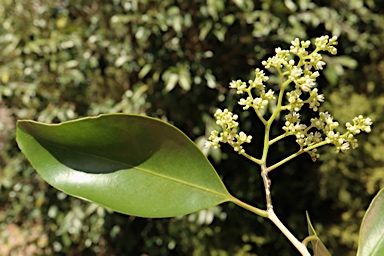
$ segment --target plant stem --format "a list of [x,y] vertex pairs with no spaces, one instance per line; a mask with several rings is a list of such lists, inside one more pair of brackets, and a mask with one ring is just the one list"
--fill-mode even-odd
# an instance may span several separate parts
[[275,213],[274,214],[273,208],[267,210],[268,214],[268,217],[279,229],[288,239],[297,249],[303,256],[311,256],[308,250],[305,245],[300,242],[284,225],[278,218]]
[[277,163],[273,165],[268,168],[269,170],[270,171],[271,171],[275,169],[283,164],[300,155],[306,151],[303,150],[301,150],[289,156]]
[[318,143],[311,146],[309,146],[303,150],[305,151],[303,152],[307,152],[318,147],[323,146],[329,144],[329,141],[328,143],[325,139],[324,141]]
[[271,185],[271,181],[268,176],[268,171],[269,173],[270,169],[266,167],[264,163],[261,166],[262,172],[261,170],[261,174],[263,181],[265,189],[267,210],[268,217],[280,230],[289,240],[297,249],[303,256],[310,256],[310,254],[307,249],[306,246],[299,241],[284,225],[278,218],[274,212],[272,202],[270,190]]
[[262,157],[261,159],[262,163],[265,163],[267,158],[269,147],[269,136],[271,123],[269,120],[265,126],[264,144],[264,145]]
[[283,134],[282,134],[269,141],[269,144],[270,146],[274,143],[290,135],[287,134],[285,133]]
[[305,245],[298,240],[285,226],[278,218],[274,212],[272,203],[270,190],[271,182],[268,176],[268,169],[263,162],[261,166],[262,169],[261,174],[264,184],[265,189],[266,197],[267,210],[262,210],[247,204],[236,198],[233,196],[231,201],[239,206],[252,212],[262,217],[270,219],[288,239],[297,249],[303,256],[311,256],[307,249]]
[[265,124],[264,146],[263,153],[261,160],[264,164],[266,161],[268,152],[270,144],[269,142],[270,130],[272,124],[275,119],[280,112],[281,110],[284,93],[285,89],[292,81],[291,79],[287,79],[284,83],[283,81],[283,77],[280,73],[282,83],[278,98],[277,105],[274,111],[271,116]]
[[324,141],[323,141],[316,144],[300,150],[277,163],[269,167],[268,166],[268,171],[272,171],[273,170],[292,159],[298,156],[311,150],[324,145],[329,144],[328,142]]
[[245,156],[245,157],[254,162],[260,165],[262,164],[261,160],[251,156],[248,154],[244,152],[240,154],[244,156]]
[[263,181],[265,190],[266,202],[267,210],[272,209],[273,207],[272,202],[270,189],[271,183],[271,181],[268,176],[268,171],[269,173],[268,167],[267,169],[264,163],[261,166],[262,172],[261,170],[261,174]]
[[246,203],[245,203],[238,199],[234,197],[233,196],[231,201],[237,205],[258,215],[265,218],[268,218],[268,212],[264,210],[254,207]]
[[261,114],[259,110],[254,107],[255,112],[259,118],[263,123],[265,126],[267,123],[267,122]]

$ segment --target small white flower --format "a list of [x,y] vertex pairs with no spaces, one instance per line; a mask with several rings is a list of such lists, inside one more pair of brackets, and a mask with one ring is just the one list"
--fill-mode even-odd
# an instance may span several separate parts
[[345,142],[345,144],[344,142],[340,148],[340,151],[345,152],[349,149],[350,149],[350,146],[348,142]]
[[295,47],[300,47],[300,43],[299,38],[295,38],[295,40],[291,41],[291,44]]
[[247,139],[247,135],[243,132],[240,132],[239,134],[239,138],[241,141],[245,141]]
[[371,118],[366,118],[364,121],[364,125],[368,125],[366,126],[372,125],[372,123]]
[[215,113],[215,115],[218,115],[222,113],[222,110],[221,109],[217,109]]
[[323,61],[318,61],[315,66],[315,67],[318,71],[319,69],[322,70],[324,65],[327,64]]
[[240,104],[238,105],[246,105],[247,103],[247,101],[243,98],[241,98],[238,103]]
[[262,99],[258,97],[259,98],[255,98],[253,102],[254,105],[259,105],[262,101]]
[[316,98],[318,102],[323,102],[324,100],[324,95],[321,94],[316,96],[318,97]]
[[339,125],[339,123],[337,122],[333,122],[332,125],[332,127],[337,128]]
[[303,72],[304,71],[300,68],[294,67],[291,71],[291,76],[296,77],[300,76]]
[[300,88],[304,91],[307,92],[309,92],[311,89],[315,84],[313,80],[311,79],[307,79],[306,78],[305,83],[301,84]]
[[311,78],[315,79],[315,78],[319,77],[320,73],[317,71],[316,71],[312,73]]
[[263,100],[261,104],[263,105],[261,106],[267,106],[268,104],[268,100]]
[[264,95],[268,98],[270,98],[274,95],[274,91],[272,89],[268,89],[270,90]]

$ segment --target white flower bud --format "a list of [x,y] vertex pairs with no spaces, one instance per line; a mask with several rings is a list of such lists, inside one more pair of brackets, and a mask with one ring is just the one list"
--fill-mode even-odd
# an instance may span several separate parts
[[372,123],[371,118],[366,118],[363,123],[365,123],[363,124],[368,126],[373,124]]
[[317,71],[316,71],[312,73],[311,77],[315,79],[315,78],[319,77],[320,73]]
[[268,100],[263,100],[262,102],[262,106],[267,106],[268,104]]
[[247,103],[247,101],[243,98],[241,98],[238,103],[240,105],[246,105]]
[[247,139],[247,135],[243,132],[240,132],[239,134],[239,138],[241,141],[245,141]]
[[347,126],[348,131],[352,132],[350,133],[355,133],[356,129],[356,127],[355,126],[351,126],[348,122],[347,125],[349,124],[349,127]]
[[291,70],[291,76],[296,77],[300,76],[303,72],[303,70],[299,68],[295,67]]
[[293,46],[298,48],[299,46],[300,48],[300,43],[299,38],[295,38],[295,40],[291,41],[291,43]]
[[315,68],[319,70],[319,69],[322,70],[324,65],[327,64],[323,61],[318,61],[315,66]]
[[227,122],[228,122],[232,121],[232,119],[231,115],[228,114],[224,116],[224,120]]
[[270,90],[264,95],[269,98],[272,96],[273,96],[274,92],[272,89],[268,89]]
[[340,151],[345,152],[350,148],[350,146],[348,142],[345,142],[345,144],[344,142],[340,148]]

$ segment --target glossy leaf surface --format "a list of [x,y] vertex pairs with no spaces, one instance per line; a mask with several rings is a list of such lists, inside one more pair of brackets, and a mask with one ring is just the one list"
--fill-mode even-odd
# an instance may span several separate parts
[[87,118],[56,124],[45,124],[32,121],[19,121],[17,127],[17,141],[20,148],[43,179],[56,188],[70,195],[88,200],[115,211],[126,214],[144,217],[169,217],[181,215],[197,211],[226,201],[230,201],[232,197],[228,192],[214,169],[206,158],[190,139],[183,134],[180,130],[160,120],[142,116],[119,114],[113,114]]
[[362,225],[360,231],[359,244],[357,256],[380,256],[384,255],[384,189],[381,189],[372,201],[363,219]]
[[331,255],[326,247],[321,241],[319,237],[318,237],[314,228],[310,220],[308,213],[306,213],[308,226],[308,232],[310,236],[314,236],[317,238],[311,241],[314,256],[331,256]]

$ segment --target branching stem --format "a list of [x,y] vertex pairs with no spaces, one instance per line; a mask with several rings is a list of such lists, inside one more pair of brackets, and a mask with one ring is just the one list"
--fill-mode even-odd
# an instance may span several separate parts
[[268,168],[266,168],[265,164],[262,164],[261,167],[262,171],[261,172],[262,179],[264,184],[265,191],[266,201],[267,210],[269,210],[273,208],[272,202],[270,189],[271,185],[271,181],[268,176],[268,172],[269,172]]
[[233,197],[231,201],[237,205],[245,209],[262,217],[267,218],[268,218],[268,212],[266,211],[255,207],[243,202],[240,200],[234,197]]
[[303,256],[311,256],[308,250],[305,245],[298,240],[285,226],[278,218],[274,212],[273,209],[269,209],[268,211],[267,209],[268,215],[268,217],[279,229],[288,239],[297,249]]
[[251,156],[248,154],[244,152],[240,154],[244,156],[245,156],[245,157],[259,165],[263,164],[262,163],[261,160]]
[[290,135],[286,134],[288,133],[283,133],[285,134],[282,134],[269,141],[269,144],[270,146],[276,142]]
[[[357,143],[353,136],[361,131],[370,132],[371,119],[360,116],[353,119],[353,124],[347,123],[348,132],[342,135],[333,131],[339,124],[333,121],[332,116],[326,112],[320,112],[320,118],[313,119],[310,126],[300,124],[300,117],[299,110],[305,104],[309,104],[313,111],[317,111],[317,108],[325,98],[318,94],[318,90],[314,88],[316,79],[319,75],[318,71],[312,72],[311,68],[321,69],[325,63],[317,52],[325,50],[335,55],[336,36],[331,38],[325,36],[316,39],[316,49],[309,54],[307,50],[311,41],[305,41],[293,40],[289,51],[276,48],[276,55],[261,63],[267,68],[273,67],[278,71],[280,87],[275,109],[268,118],[264,117],[260,110],[275,100],[274,91],[270,90],[266,92],[264,82],[269,80],[260,69],[255,69],[256,76],[254,81],[250,80],[248,84],[240,80],[231,82],[231,88],[237,88],[237,93],[242,94],[246,92],[249,96],[240,100],[239,104],[244,106],[245,110],[252,108],[265,127],[263,150],[259,159],[245,153],[241,145],[245,142],[250,143],[251,136],[246,136],[244,132],[237,133],[238,122],[233,121],[237,119],[229,110],[219,111],[214,115],[219,117],[217,123],[221,125],[225,131],[221,134],[217,131],[213,132],[208,145],[217,146],[219,142],[226,142],[231,144],[236,151],[261,167],[261,175],[264,186],[266,202],[266,211],[247,204],[234,197],[230,199],[235,204],[265,218],[270,219],[298,250],[304,256],[311,256],[306,246],[308,242],[319,238],[315,236],[310,236],[300,242],[277,217],[273,209],[271,190],[271,181],[269,177],[269,172],[304,153],[309,153],[313,159],[317,159],[316,148],[329,144],[334,144],[339,152],[348,150],[350,146],[355,147]],[[291,135],[295,135],[300,148],[297,152],[293,153],[284,159],[270,166],[267,162],[270,146]],[[273,123],[283,110],[288,110],[292,113],[286,117],[285,128],[286,132],[270,140],[271,127]],[[255,88],[261,90],[260,97],[254,98],[251,91]],[[309,99],[303,100],[299,97],[303,92],[310,93]],[[292,53],[300,58],[297,64],[295,59],[287,57]],[[286,90],[290,84],[294,85],[290,94],[286,95]],[[323,141],[323,133],[309,131],[313,128],[323,131],[326,137]],[[287,97],[288,104],[283,106],[283,101],[285,94]]]
[[277,163],[269,167],[268,168],[269,171],[271,171],[275,169],[285,163],[302,154],[314,149],[322,146],[328,144],[328,142],[324,141],[318,143],[303,149],[299,150],[298,152],[294,153],[293,154],[289,156]]

